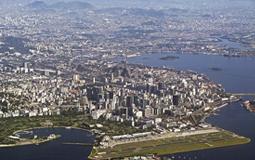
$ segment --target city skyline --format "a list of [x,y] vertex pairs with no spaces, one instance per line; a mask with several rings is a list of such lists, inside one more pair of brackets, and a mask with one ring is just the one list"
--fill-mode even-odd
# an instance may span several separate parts
[[0,151],[0,159],[11,160],[20,155],[20,159],[45,159],[53,159],[51,151],[55,145],[57,159],[125,159],[186,159],[186,155],[191,159],[232,159],[238,155],[226,153],[232,149],[240,151],[240,155],[248,160],[255,157],[252,151],[254,134],[245,124],[254,123],[255,96],[253,68],[255,52],[255,2],[251,0],[219,0],[215,1],[203,0],[188,1],[164,0],[160,1],[150,0],[132,0],[128,1],[108,0],[59,0],[53,1],[19,0],[11,1],[1,0],[0,5]]

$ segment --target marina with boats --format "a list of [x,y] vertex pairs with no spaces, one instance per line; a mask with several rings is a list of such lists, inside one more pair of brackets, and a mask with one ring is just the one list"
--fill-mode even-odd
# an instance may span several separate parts
[[14,143],[12,144],[0,144],[0,148],[13,147],[17,146],[34,145],[38,145],[42,143],[44,143],[57,139],[61,137],[61,135],[51,134],[50,134],[47,136],[40,136],[36,134],[31,130],[21,130],[23,131],[18,131],[13,133],[13,135],[10,135],[8,138],[12,140],[13,140]]

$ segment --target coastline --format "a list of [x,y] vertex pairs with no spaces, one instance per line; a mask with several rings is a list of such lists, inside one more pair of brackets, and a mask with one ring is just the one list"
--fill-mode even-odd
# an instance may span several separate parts
[[[250,139],[244,137],[242,138],[246,138],[244,139],[246,140],[240,143],[236,143],[227,145],[220,146],[222,145],[212,147],[212,146],[205,147],[201,148],[195,148],[191,150],[189,149],[176,151],[172,153],[180,153],[192,151],[199,150],[209,149],[214,148],[224,147],[228,146],[237,145],[248,143],[250,142]],[[37,127],[29,128],[21,130],[18,130],[12,133],[16,133],[19,132],[33,129],[48,128],[61,128],[74,129],[78,129],[87,131],[91,133],[94,133],[90,131],[90,130],[73,126],[52,126],[48,127]],[[31,142],[16,144],[12,144],[0,145],[0,148],[8,147],[25,146],[23,145],[39,144],[43,143],[56,139],[50,139],[52,140],[48,140],[37,142]],[[227,103],[223,103],[218,106],[216,106],[214,111],[207,116],[211,116],[212,114],[213,113],[223,107],[227,106],[229,104],[234,103],[236,102],[231,102]],[[90,155],[89,158],[93,159],[93,154],[95,154],[95,147],[93,147],[93,150],[92,150]],[[158,154],[158,155],[173,154],[171,153],[167,153],[163,154],[163,153],[162,154]],[[189,137],[194,135],[185,135],[185,137]],[[231,132],[224,130],[224,131],[231,133]],[[221,128],[217,128],[217,129],[222,130]],[[235,134],[234,134],[234,135],[238,136]],[[151,140],[146,140],[149,141]],[[142,141],[145,142],[147,141]],[[140,143],[142,142],[137,142]],[[178,137],[177,135],[176,137]],[[92,146],[94,146],[93,144]]]
[[52,141],[57,139],[61,137],[60,135],[56,135],[55,137],[51,138],[44,139],[40,140],[30,139],[25,139],[24,141],[15,143],[16,144],[0,144],[0,148],[4,148],[15,147],[21,146],[32,145],[37,145]]
[[[146,55],[161,54],[166,54],[164,55],[170,54],[170,55],[174,54],[179,55],[186,55],[184,54],[193,55],[197,55],[214,56],[218,56],[228,58],[246,58],[248,57],[255,58],[255,55],[251,54],[247,54],[233,55],[229,55],[216,53],[204,52],[198,52],[184,51],[180,52],[176,50],[177,51],[151,51],[143,53],[135,54],[130,55],[132,56],[128,56],[128,58],[133,58]],[[119,56],[118,54],[117,57]]]
[[[22,138],[23,142],[19,142],[12,144],[0,144],[0,148],[16,147],[20,146],[33,145],[37,145],[48,142],[53,141],[61,137],[61,135],[56,135],[56,137],[48,139],[39,140],[31,139],[23,139]],[[17,134],[19,132],[31,130],[36,129],[53,128],[61,128],[76,129],[83,130],[89,132],[93,134],[93,132],[92,132],[87,129],[77,127],[67,126],[53,126],[49,127],[36,127],[24,129],[15,131],[14,133],[13,131],[13,134]]]
[[[107,148],[102,150],[99,146],[95,147],[95,145],[89,156],[89,159],[100,159],[115,158],[119,158],[137,156],[144,156],[154,154],[158,156],[163,156],[168,154],[183,153],[193,151],[204,150],[209,149],[222,148],[239,145],[247,144],[251,142],[251,139],[237,134],[219,127],[212,127],[208,129],[208,134],[206,130],[205,129],[205,133],[201,132],[202,133],[194,133],[196,132],[200,132],[196,130],[192,133],[188,132],[187,134],[183,133],[179,133],[175,136],[174,133],[169,133],[169,135],[165,137],[161,135],[157,135],[156,137],[145,140],[131,141],[126,142],[113,145]],[[151,149],[151,152],[148,152],[143,154],[143,152],[146,152],[151,145],[145,146],[146,149],[143,149],[139,151],[139,153],[127,155],[123,154],[126,152],[118,152],[119,150],[120,149],[116,150],[114,148],[120,148],[124,146],[124,145],[129,146],[137,146],[142,145],[146,143],[150,143],[152,144],[157,141],[165,141],[176,138],[185,138],[198,137],[206,135],[206,136],[210,137],[210,131],[213,135],[213,133],[219,133],[219,134],[218,138],[225,134],[229,136],[228,138],[224,139],[220,139],[212,145],[212,144],[205,142],[205,146],[201,146],[201,144],[196,147],[195,143],[193,147],[187,149],[187,146],[182,147],[184,148],[175,149],[167,151],[160,151],[155,148],[156,149]],[[207,118],[211,116],[216,112],[224,107],[226,107],[233,103],[237,103],[240,99],[236,98],[235,100],[228,102],[219,104],[219,105],[215,107],[215,109],[204,118]],[[118,155],[123,155],[123,157],[121,156],[111,157],[111,156],[112,151],[113,153],[119,153],[117,154]],[[106,152],[108,148],[111,152]],[[166,144],[162,144],[163,147]],[[157,147],[157,144],[156,146],[152,145],[152,146]],[[109,156],[105,158],[104,156]],[[182,143],[184,142],[180,142],[180,144]]]
[[170,154],[187,152],[201,150],[218,148],[222,148],[232,146],[246,144],[250,142],[251,140],[242,136],[237,135],[233,133],[219,128],[215,129],[217,130],[210,132],[209,130],[204,132],[191,134],[192,133],[179,133],[175,135],[169,135],[165,137],[161,137],[155,136],[154,139],[150,139],[142,141],[134,142],[129,142],[115,145],[105,149],[97,148],[94,147],[89,157],[91,159],[105,159],[120,158],[138,156],[144,156],[153,154],[159,156]]

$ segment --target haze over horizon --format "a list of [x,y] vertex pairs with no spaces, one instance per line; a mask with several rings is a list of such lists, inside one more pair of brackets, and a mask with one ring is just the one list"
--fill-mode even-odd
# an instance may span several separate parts
[[[173,8],[186,9],[206,10],[211,9],[230,9],[241,8],[252,9],[255,5],[255,1],[251,0],[218,0],[214,1],[208,0],[181,0],[183,1],[175,0],[159,0],[161,1],[153,0],[130,0],[126,1],[118,0],[40,0],[47,3],[65,2],[78,1],[83,2],[87,2],[97,7],[98,8],[112,8],[116,7],[131,8],[142,8],[163,9]],[[8,0],[2,0],[0,3],[3,6],[21,6],[34,2],[39,0],[12,0],[11,2]]]
[[255,132],[251,124],[255,124],[255,89],[254,85],[255,47],[255,0],[0,0],[0,160],[46,160],[123,159],[134,160],[138,159],[149,160],[155,159],[188,160],[254,160]]

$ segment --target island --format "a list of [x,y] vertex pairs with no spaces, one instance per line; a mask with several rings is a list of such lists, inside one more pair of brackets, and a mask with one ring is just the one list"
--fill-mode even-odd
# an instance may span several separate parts
[[160,60],[167,60],[165,61],[170,60],[175,60],[180,58],[178,56],[170,55],[169,56],[161,57]]
[[222,68],[216,67],[212,67],[208,69],[211,69],[209,70],[216,71],[222,71]]

